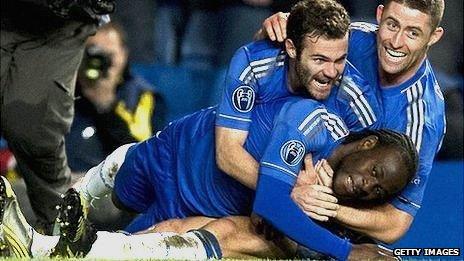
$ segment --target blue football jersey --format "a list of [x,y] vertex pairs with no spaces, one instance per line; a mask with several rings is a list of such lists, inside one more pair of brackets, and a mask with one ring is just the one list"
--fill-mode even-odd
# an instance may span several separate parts
[[322,102],[326,108],[340,117],[344,122],[349,130],[354,132],[358,132],[364,129],[379,129],[382,123],[383,114],[383,110],[377,90],[377,86],[365,79],[363,75],[359,71],[349,60],[347,60],[341,81],[333,90],[328,98]]
[[287,85],[287,75],[288,59],[285,51],[271,42],[262,40],[255,42],[239,48],[231,60],[226,76],[224,90],[222,100],[219,106],[217,117],[217,125],[234,129],[247,130],[252,120],[252,113],[256,105],[292,95]]
[[446,126],[444,100],[443,95],[438,84],[428,60],[425,60],[415,75],[409,80],[398,86],[382,90],[382,100],[385,111],[385,121],[383,126],[407,134],[413,141],[419,154],[419,165],[417,174],[412,181],[392,203],[398,208],[414,216],[421,205],[425,189],[435,156],[439,150],[445,133]]
[[291,185],[295,182],[301,168],[304,156],[308,153],[312,153],[314,162],[323,158],[328,158],[333,150],[343,138],[350,133],[341,118],[330,112],[321,104],[313,100],[307,99],[295,99],[295,101],[288,102],[284,105],[275,121],[270,138],[260,162],[260,174],[270,175]]
[[[258,41],[249,44],[239,49],[231,60],[228,71],[226,75],[224,93],[218,111],[216,125],[229,128],[249,131],[249,127],[253,119],[252,117],[255,106],[269,102],[277,99],[294,96],[289,89],[287,76],[288,66],[288,57],[283,49],[269,41]],[[349,129],[353,131],[359,131],[365,128],[379,128],[381,121],[382,113],[380,104],[376,93],[369,82],[364,79],[354,65],[347,62],[340,86],[334,86],[329,98],[323,102],[327,108],[342,117]]]
[[[251,213],[254,192],[219,170],[216,164],[214,151],[214,125],[216,108],[208,108],[173,122],[155,136],[142,143],[136,145],[128,152],[124,163],[116,176],[115,187],[116,194],[125,206],[137,211],[144,213],[128,230],[132,232],[148,227],[157,222],[171,218],[178,218],[196,215],[219,217],[230,215],[247,215]],[[308,116],[308,126],[302,126],[302,133],[309,135],[305,142],[306,152],[313,152],[314,160],[327,157],[335,145],[334,141],[346,136],[348,131],[340,118],[331,113],[327,112],[321,104],[310,100],[304,100],[308,105],[299,113],[294,115],[294,110],[284,110],[292,115],[281,114],[282,108],[290,101],[304,99],[293,97],[273,101],[256,107],[253,113],[254,124],[250,125],[250,134],[245,144],[245,149],[259,162],[271,140],[275,138],[277,134],[271,135],[276,119],[280,121],[290,120],[314,109],[314,113]],[[298,147],[289,144],[287,157],[296,152]],[[296,172],[300,165],[294,164],[292,171]],[[289,134],[282,132],[282,137]],[[298,153],[297,161],[301,157]],[[319,136],[314,133],[321,132]],[[310,137],[315,139],[311,142]]]
[[377,26],[369,23],[352,23],[348,58],[359,71],[362,76],[373,86],[377,83],[383,109],[383,122],[382,127],[395,130],[408,135],[414,143],[419,154],[419,168],[415,177],[411,182],[392,203],[396,207],[414,216],[421,205],[425,188],[432,166],[434,158],[440,147],[444,136],[446,127],[445,116],[444,99],[428,59],[424,61],[414,76],[405,82],[397,86],[382,87],[379,83],[377,68],[378,62],[376,44],[376,34]]
[[308,153],[312,154],[314,162],[322,158],[328,158],[336,147],[349,132],[342,120],[319,103],[313,100],[305,99],[300,99],[285,104],[275,121],[272,133],[260,162],[259,178],[254,205],[254,211],[287,236],[304,246],[314,250],[331,256],[337,259],[345,260],[351,250],[351,246],[347,239],[340,238],[315,223],[298,207],[291,197],[291,192],[303,163],[304,156]]

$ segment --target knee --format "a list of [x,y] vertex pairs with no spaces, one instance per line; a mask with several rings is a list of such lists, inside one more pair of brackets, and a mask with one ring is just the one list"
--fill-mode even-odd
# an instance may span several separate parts
[[120,166],[121,166],[125,159],[128,149],[134,145],[136,143],[129,143],[131,144],[126,144],[119,147],[115,150],[108,156],[107,156],[105,160],[104,167],[107,166],[112,169],[114,165],[118,166],[118,170]]
[[102,176],[106,179],[108,179],[107,182],[114,183],[114,178],[124,162],[128,149],[136,143],[129,143],[131,144],[126,144],[121,146],[114,151],[104,160],[101,172],[105,174]]
[[224,236],[225,235],[229,235],[236,232],[239,228],[240,227],[239,220],[235,217],[224,217],[214,222],[217,222],[217,226],[221,228],[220,229]]
[[183,220],[181,219],[170,219],[165,221],[164,221],[157,224],[150,228],[151,231],[154,232],[173,232],[178,233],[180,234],[184,232],[183,229]]

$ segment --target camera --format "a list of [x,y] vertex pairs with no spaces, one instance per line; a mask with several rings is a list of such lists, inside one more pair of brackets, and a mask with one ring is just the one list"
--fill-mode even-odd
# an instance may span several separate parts
[[95,15],[101,15],[113,13],[115,5],[114,0],[46,0],[47,5],[52,12],[58,16],[63,18],[80,17],[84,14],[92,18],[95,18]]
[[112,59],[111,54],[107,53],[104,49],[96,45],[89,45],[85,50],[84,58],[83,58],[80,70],[82,75],[87,79],[91,81],[96,81],[102,78],[106,78],[108,75],[108,71],[112,64]]
[[89,6],[92,10],[95,13],[99,15],[113,13],[114,11],[114,0],[83,0],[84,4]]

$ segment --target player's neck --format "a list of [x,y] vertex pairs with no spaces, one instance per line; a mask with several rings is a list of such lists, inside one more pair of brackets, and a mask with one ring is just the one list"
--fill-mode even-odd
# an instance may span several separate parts
[[423,63],[426,58],[426,56],[424,56],[419,63],[415,64],[412,68],[408,69],[407,71],[394,74],[391,74],[382,69],[379,63],[379,70],[380,82],[381,88],[391,88],[396,87],[407,81],[413,77],[417,72]]
[[290,92],[294,94],[298,93],[299,85],[300,84],[297,75],[296,70],[296,66],[295,59],[289,58],[289,63],[287,75],[287,87]]

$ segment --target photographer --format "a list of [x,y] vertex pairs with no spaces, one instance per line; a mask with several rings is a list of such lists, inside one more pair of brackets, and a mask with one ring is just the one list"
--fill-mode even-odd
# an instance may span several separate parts
[[[78,72],[76,92],[78,97],[75,102],[75,115],[70,132],[66,137],[66,152],[72,173],[83,173],[100,162],[115,149],[124,144],[143,140],[151,136],[154,128],[162,128],[162,110],[164,106],[160,106],[160,98],[153,95],[153,87],[137,76],[131,75],[128,64],[128,51],[126,43],[126,34],[118,24],[111,22],[99,28],[95,36],[90,37],[87,41],[83,60]],[[90,215],[91,219],[99,229],[108,230],[115,230],[123,228],[130,220],[130,216],[113,207],[110,199],[104,199],[93,202],[94,206],[105,211],[103,215]],[[156,104],[156,118],[153,113]]]
[[[77,76],[77,94],[78,98],[75,102],[75,116],[70,132],[66,137],[66,144],[70,167],[73,172],[84,172],[101,161],[113,150],[124,144],[144,140],[152,135],[152,128],[161,128],[162,115],[159,97],[154,96],[153,87],[139,77],[131,74],[128,65],[128,51],[126,45],[126,35],[120,26],[113,21],[99,28],[95,36],[90,37],[87,42],[84,57]],[[156,121],[152,114],[156,104]]]
[[51,233],[56,211],[55,206],[59,203],[60,196],[71,184],[70,175],[65,153],[64,135],[69,129],[73,115],[74,92],[76,75],[83,53],[85,41],[89,35],[94,34],[97,26],[109,18],[106,14],[113,12],[114,0],[1,0],[1,56],[0,131],[5,138],[17,161],[19,170],[25,181],[32,207],[37,217],[36,228],[46,233]]

